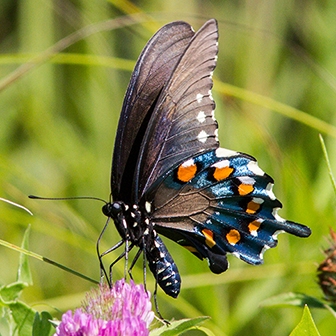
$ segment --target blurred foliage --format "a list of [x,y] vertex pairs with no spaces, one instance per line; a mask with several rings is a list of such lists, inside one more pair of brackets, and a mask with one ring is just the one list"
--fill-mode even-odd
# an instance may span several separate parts
[[[303,310],[295,307],[260,307],[260,303],[269,297],[286,292],[301,292],[321,299],[322,294],[317,285],[315,265],[323,259],[321,252],[330,227],[335,227],[335,198],[318,137],[319,132],[323,133],[332,168],[336,166],[335,126],[336,70],[336,2],[332,0],[270,1],[156,1],[88,0],[1,0],[0,5],[0,191],[0,196],[23,205],[33,212],[34,216],[0,201],[0,238],[14,244],[20,244],[25,228],[31,223],[30,249],[92,278],[99,279],[99,267],[95,251],[95,242],[106,220],[100,209],[103,203],[83,200],[55,201],[28,200],[27,195],[32,194],[50,197],[95,196],[108,200],[110,189],[110,166],[115,133],[123,98],[134,63],[145,43],[160,26],[174,20],[186,20],[197,29],[208,19],[214,17],[220,22],[219,56],[213,93],[217,103],[216,114],[222,146],[251,154],[257,158],[261,167],[275,179],[275,192],[284,205],[281,216],[309,225],[314,233],[305,240],[281,234],[278,247],[266,253],[264,266],[252,267],[232,257],[230,271],[219,276],[213,275],[205,264],[176,244],[167,241],[168,247],[176,261],[182,275],[182,291],[177,301],[160,292],[158,298],[162,315],[174,319],[202,316],[212,317],[203,325],[217,335],[286,335],[299,323]],[[31,259],[33,285],[23,292],[24,301],[40,310],[48,310],[55,316],[57,309],[64,311],[78,305],[90,283],[51,265]],[[13,283],[19,257],[18,252],[0,246],[0,284]],[[321,334],[328,335],[336,320],[326,310],[312,309],[313,318]],[[120,240],[112,223],[103,239],[103,248],[108,248]],[[143,280],[140,261],[132,274],[139,283]],[[119,262],[114,271],[115,279],[123,275],[123,262]],[[153,291],[153,278],[148,274],[148,288]],[[106,258],[113,260],[117,253]]]

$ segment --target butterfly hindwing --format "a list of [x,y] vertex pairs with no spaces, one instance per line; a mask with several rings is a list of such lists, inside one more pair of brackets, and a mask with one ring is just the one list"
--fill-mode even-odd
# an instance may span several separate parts
[[158,186],[154,186],[155,192],[152,205],[154,210],[152,220],[155,224],[157,231],[178,242],[199,257],[209,259],[211,268],[225,271],[225,253],[230,253],[251,264],[261,264],[263,257],[263,252],[277,244],[277,233],[286,232],[302,237],[307,237],[311,233],[307,227],[282,219],[277,213],[282,206],[272,191],[273,179],[262,171],[254,158],[248,155],[220,148],[189,159],[173,169]]

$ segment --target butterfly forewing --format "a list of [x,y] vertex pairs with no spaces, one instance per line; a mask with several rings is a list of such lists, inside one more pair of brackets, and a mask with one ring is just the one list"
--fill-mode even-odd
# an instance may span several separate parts
[[135,66],[124,100],[116,137],[113,157],[111,185],[113,200],[131,201],[131,190],[132,182],[140,146],[150,115],[153,110],[153,105],[156,101],[163,87],[171,77],[174,69],[194,34],[190,25],[184,22],[173,22],[163,27],[152,37],[143,50]]
[[141,146],[136,175],[133,186],[133,190],[137,191],[139,200],[149,187],[161,176],[172,167],[189,157],[208,150],[218,148],[217,133],[217,123],[214,117],[215,104],[212,98],[211,91],[213,85],[212,73],[216,65],[218,46],[218,32],[216,20],[209,20],[195,35],[190,42],[175,69],[173,75],[162,91],[150,120]]

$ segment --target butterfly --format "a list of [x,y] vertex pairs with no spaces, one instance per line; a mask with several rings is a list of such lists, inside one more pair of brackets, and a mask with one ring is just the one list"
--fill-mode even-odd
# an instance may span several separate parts
[[307,237],[312,233],[308,227],[281,218],[277,212],[282,206],[272,191],[273,179],[262,170],[252,156],[219,147],[217,122],[214,116],[215,104],[211,92],[213,84],[212,75],[216,65],[218,49],[218,29],[216,20],[210,19],[196,33],[188,23],[180,21],[170,23],[161,28],[148,42],[141,53],[133,71],[123,104],[116,136],[113,157],[111,179],[111,192],[113,201],[103,206],[103,213],[113,220],[122,240],[108,251],[114,250],[125,243],[125,251],[118,259],[128,256],[128,252],[135,247],[139,248],[132,266],[141,254],[156,280],[165,293],[176,298],[180,291],[181,279],[177,266],[159,235],[165,236],[183,246],[200,259],[207,259],[211,272],[222,273],[228,269],[227,254],[231,254],[250,264],[262,264],[264,251],[277,245],[277,233],[285,232],[301,237]]

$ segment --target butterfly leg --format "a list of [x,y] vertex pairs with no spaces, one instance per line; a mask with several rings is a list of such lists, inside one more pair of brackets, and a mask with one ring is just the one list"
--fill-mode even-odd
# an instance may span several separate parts
[[162,323],[167,324],[165,325],[170,325],[170,322],[168,320],[164,319],[159,309],[158,301],[157,296],[158,280],[158,276],[156,273],[155,278],[155,287],[153,295],[154,303],[156,311],[157,314]]
[[[101,254],[99,248],[102,237],[108,225],[110,219],[108,218],[97,240],[96,245],[96,251],[98,256],[100,267],[100,281],[102,284],[104,275],[105,275],[106,278],[108,282],[109,281],[107,275],[107,274],[102,261],[102,256],[106,254],[106,253]],[[110,282],[109,285],[110,287]]]
[[[111,284],[113,283],[112,278],[112,270],[114,265],[120,260],[125,257],[126,260],[126,248],[124,252],[123,252],[110,264],[109,269],[109,284]],[[115,245],[115,246],[108,250],[110,252],[122,245],[123,244],[119,244],[120,242],[119,243]],[[134,244],[131,244],[128,249],[128,251],[131,251],[134,246]],[[126,278],[126,274],[124,274],[124,278]],[[104,255],[106,254],[105,252]]]
[[[99,248],[99,241],[97,241],[97,243],[96,248],[100,265],[101,277],[101,282],[102,282],[104,275],[108,283],[109,287],[113,286],[112,285],[111,268],[111,264],[110,267],[110,276],[108,276],[108,275],[105,268],[103,263],[102,258],[109,253],[110,253],[120,247],[124,242],[123,240],[119,241],[119,242],[109,249],[102,253],[100,253]],[[116,261],[113,262],[113,265],[114,264],[124,256],[124,252],[122,255],[118,257]]]

